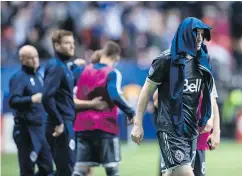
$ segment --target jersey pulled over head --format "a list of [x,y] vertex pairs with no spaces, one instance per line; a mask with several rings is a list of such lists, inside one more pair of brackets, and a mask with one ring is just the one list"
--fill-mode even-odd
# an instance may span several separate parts
[[[189,18],[185,18],[179,26],[177,31],[172,41],[171,52],[173,61],[177,59],[179,59],[180,56],[184,54],[188,54],[191,56],[196,57],[198,52],[197,43],[197,32],[200,28],[204,31],[203,35],[206,40],[208,41],[212,38],[211,37],[210,33],[211,27],[205,24],[200,20],[196,18],[192,17],[187,17]],[[202,42],[201,51],[207,53],[206,45]]]
[[172,109],[171,116],[173,123],[176,128],[176,132],[180,135],[182,135],[184,128],[184,121],[183,102],[182,97],[184,86],[184,81],[185,77],[184,72],[185,61],[187,54],[195,58],[197,62],[199,69],[203,70],[207,76],[205,78],[205,85],[203,92],[204,97],[203,104],[204,109],[202,110],[201,127],[205,124],[210,117],[211,111],[211,106],[210,93],[212,89],[212,76],[210,67],[208,59],[207,50],[206,46],[203,41],[204,38],[209,41],[211,37],[210,34],[211,27],[205,24],[200,20],[193,17],[185,18],[179,26],[175,35],[172,41],[171,52],[170,77],[170,87],[171,109]]

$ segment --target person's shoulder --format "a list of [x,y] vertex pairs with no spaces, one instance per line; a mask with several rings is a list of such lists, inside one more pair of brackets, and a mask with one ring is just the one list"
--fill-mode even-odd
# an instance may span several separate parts
[[86,67],[86,65],[80,65],[82,66],[78,66],[73,69],[73,73],[82,73]]
[[116,68],[113,68],[113,69],[110,73],[117,76],[122,76],[121,72]]
[[171,54],[170,49],[168,49],[163,51],[154,59],[158,60],[167,61],[171,59]]
[[54,66],[61,66],[63,63],[57,58],[52,58],[48,61],[47,65]]
[[23,76],[24,76],[25,73],[20,69],[18,70],[13,74],[11,78],[15,78],[13,79],[19,78]]
[[25,74],[20,68],[18,71],[17,71],[11,76],[10,81],[16,80],[20,81],[20,79],[23,79]]
[[155,65],[153,64],[158,65],[156,64],[161,65],[165,65],[169,63],[171,59],[171,54],[170,49],[168,49],[163,51],[153,60],[152,64]]
[[62,66],[61,67],[61,63],[58,59],[54,58],[51,58],[53,59],[50,59],[46,65],[45,69],[48,70],[59,70],[57,71],[61,70]]
[[122,75],[120,71],[116,68],[111,68],[111,69],[108,74],[108,79],[122,79]]

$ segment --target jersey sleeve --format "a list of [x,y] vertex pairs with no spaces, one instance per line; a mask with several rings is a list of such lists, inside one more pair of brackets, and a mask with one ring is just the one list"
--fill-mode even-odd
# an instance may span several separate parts
[[110,72],[108,76],[107,89],[110,97],[114,104],[120,108],[129,118],[133,118],[135,114],[134,110],[131,108],[125,100],[123,96],[123,92],[121,90],[121,86],[122,76],[120,72],[116,69],[114,71]]
[[9,104],[11,108],[17,108],[23,104],[27,103],[31,103],[31,96],[24,96],[25,82],[23,78],[24,77],[20,77],[16,78],[15,76],[10,79],[9,88],[10,86],[10,95]]
[[157,58],[155,59],[154,59],[150,68],[149,71],[147,78],[148,81],[153,84],[160,85],[162,83],[164,75],[164,63],[165,65],[164,61],[166,61],[162,58]]
[[58,67],[54,65],[50,65],[50,66],[46,68],[45,72],[44,85],[44,90],[42,100],[43,105],[48,115],[54,117],[58,119],[59,124],[63,123],[63,119],[59,111],[56,106],[56,101],[54,97],[56,93],[59,88],[61,81],[63,73],[63,71]]

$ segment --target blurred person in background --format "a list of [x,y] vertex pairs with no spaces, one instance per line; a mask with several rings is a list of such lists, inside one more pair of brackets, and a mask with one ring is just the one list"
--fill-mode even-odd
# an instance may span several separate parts
[[72,32],[64,30],[55,30],[52,36],[52,41],[54,49],[56,53],[56,58],[50,60],[45,68],[44,83],[43,104],[48,114],[46,129],[46,134],[48,142],[51,148],[52,154],[57,168],[56,175],[70,176],[73,171],[73,167],[75,162],[75,134],[73,130],[73,123],[75,116],[75,110],[78,110],[82,108],[94,108],[103,104],[99,99],[95,99],[91,101],[79,101],[74,103],[73,94],[74,86],[74,82],[72,70],[81,65],[86,63],[81,59],[76,59],[73,63],[69,61],[74,55],[75,46]]
[[43,100],[43,104],[48,115],[46,129],[46,134],[48,142],[51,148],[53,158],[55,162],[57,171],[56,172],[58,176],[70,176],[72,172],[75,161],[75,135],[73,129],[73,122],[75,118],[75,107],[73,99],[73,94],[74,82],[71,70],[68,69],[67,63],[74,55],[74,51],[75,47],[74,40],[72,32],[67,31],[63,30],[56,30],[52,36],[52,41],[54,49],[56,53],[56,58],[50,60],[46,66],[45,70]]
[[241,10],[242,6],[242,2],[240,1],[236,2],[231,3],[230,20],[231,29],[231,33],[233,41],[233,48],[232,46],[233,51],[233,55],[236,62],[235,68],[237,71],[237,72],[241,73],[242,63],[242,34],[241,32],[242,28],[242,24],[241,20],[242,12]]
[[[102,99],[101,95],[100,97],[96,97],[89,101],[81,100],[77,99],[76,97],[77,85],[76,87],[75,85],[74,92],[74,101],[76,108],[77,112],[81,110],[89,108],[90,109],[103,110],[107,108],[108,106],[105,101],[100,100]],[[86,64],[85,60],[81,59],[77,59],[73,62],[75,63],[71,63],[71,69],[76,72],[76,70],[83,69],[86,65]],[[91,62],[92,64],[97,63],[100,61],[101,55],[101,50],[95,50],[91,56]],[[92,167],[88,167],[87,169],[86,176],[91,176],[94,174],[93,169],[90,168]],[[76,85],[76,81],[75,84]]]
[[46,139],[44,126],[45,114],[44,108],[41,102],[42,98],[43,82],[42,78],[38,72],[39,64],[39,58],[37,50],[32,46],[26,45],[21,47],[19,51],[19,58],[22,65],[21,69],[13,75],[10,81],[10,96],[9,103],[10,107],[14,110],[14,121],[15,123],[13,133],[13,137],[18,149],[18,157],[20,169],[20,176],[35,176],[34,172],[35,164],[39,165],[38,166],[40,176],[48,176],[52,175],[53,169],[52,162],[52,158],[50,148]]
[[[104,110],[100,111],[88,108],[88,109],[80,111],[77,115],[74,125],[74,129],[77,135],[77,153],[76,155],[77,159],[72,176],[86,176],[89,167],[98,166],[101,164],[105,168],[107,176],[119,176],[119,162],[121,161],[120,150],[120,146],[118,136],[119,129],[117,121],[118,111],[117,113],[118,107],[127,115],[130,121],[131,121],[134,115],[133,109],[129,107],[123,99],[121,93],[121,73],[117,70],[113,68],[115,64],[120,58],[120,48],[115,42],[107,42],[101,52],[96,54],[101,54],[100,61],[94,64],[88,64],[85,68],[74,71],[74,75],[77,83],[76,99],[81,100],[90,100],[96,97],[101,97],[107,103],[108,107]],[[93,55],[92,60],[98,61],[98,56]]]
[[[211,100],[210,93],[212,92],[213,84],[213,78],[209,64],[206,46],[204,43],[204,38],[209,41],[211,37],[210,34],[210,27],[198,19],[197,18],[189,17],[190,18],[185,18],[179,26],[172,42],[171,50],[167,50],[163,52],[154,60],[150,69],[148,77],[142,89],[138,103],[136,112],[136,116],[134,120],[134,126],[131,134],[132,140],[138,144],[142,142],[144,133],[142,123],[143,115],[149,98],[158,86],[158,103],[157,134],[162,156],[165,162],[161,163],[165,169],[162,171],[162,175],[169,176],[193,176],[193,170],[191,166],[195,157],[198,132],[198,126],[205,126],[211,114]],[[201,92],[203,93],[202,110],[200,122],[196,117],[197,109]]]

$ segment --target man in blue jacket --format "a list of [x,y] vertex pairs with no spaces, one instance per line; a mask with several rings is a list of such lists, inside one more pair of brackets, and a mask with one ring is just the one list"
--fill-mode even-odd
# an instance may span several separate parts
[[75,134],[73,130],[73,124],[75,117],[75,109],[88,108],[102,109],[103,104],[100,98],[87,101],[79,101],[75,103],[73,99],[74,79],[71,69],[74,69],[75,67],[69,65],[71,59],[74,55],[75,46],[74,42],[74,38],[72,32],[64,30],[56,30],[52,36],[52,41],[54,49],[56,54],[56,58],[50,60],[45,68],[44,80],[43,103],[45,109],[48,114],[47,118],[46,133],[47,140],[51,148],[52,155],[55,162],[57,171],[55,172],[59,176],[71,176],[75,162]]
[[73,91],[74,85],[73,78],[71,70],[67,66],[68,61],[74,56],[74,50],[75,48],[73,35],[71,32],[63,30],[56,30],[52,36],[52,41],[54,49],[56,53],[56,58],[50,60],[46,66],[45,70],[43,100],[43,104],[45,109],[48,114],[47,118],[46,131],[46,136],[49,144],[51,148],[53,158],[55,162],[57,171],[55,172],[59,176],[70,176],[72,172],[75,161],[75,135],[73,129],[73,121],[75,117],[75,107],[73,99]]
[[[196,152],[196,141],[198,134],[198,126],[205,126],[207,121],[211,115],[211,103],[210,94],[213,87],[213,78],[210,69],[206,46],[203,42],[204,38],[209,41],[210,39],[210,30],[211,28],[198,19],[190,17],[183,20],[178,29],[173,39],[171,49],[163,52],[154,60],[150,69],[148,77],[142,89],[137,107],[136,117],[134,120],[134,126],[131,135],[134,142],[140,144],[143,139],[143,132],[142,122],[143,116],[148,100],[149,96],[152,96],[156,88],[158,88],[158,115],[156,124],[158,141],[159,141],[162,157],[164,160],[161,164],[164,169],[162,175],[169,176],[194,176],[191,165],[194,159]],[[202,91],[203,97],[201,118],[198,122],[197,115],[197,110],[201,93]]]
[[43,81],[40,75],[37,70],[39,67],[39,62],[38,53],[36,49],[29,45],[27,45],[22,47],[19,51],[19,56],[22,66],[21,70],[20,70],[13,75],[10,80],[10,96],[9,103],[10,107],[14,110],[14,119],[15,123],[13,133],[13,137],[18,149],[18,157],[20,169],[20,176],[34,176],[34,167],[37,162],[39,170],[39,175],[44,176],[51,176],[53,171],[51,151],[46,139],[44,125],[45,116],[45,112],[41,102],[43,85]]

